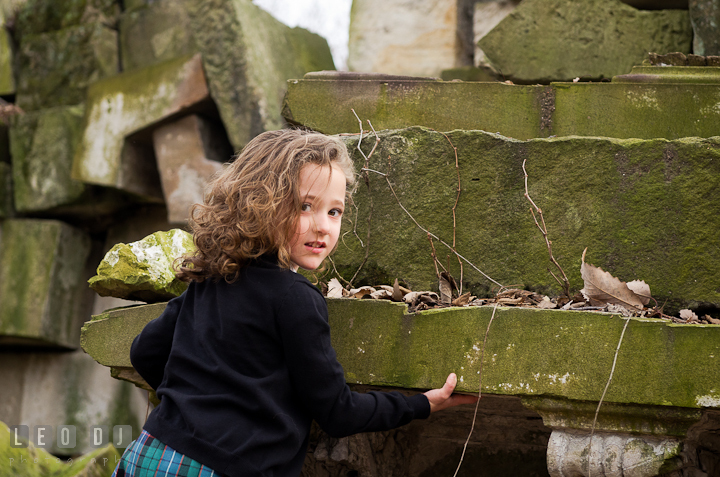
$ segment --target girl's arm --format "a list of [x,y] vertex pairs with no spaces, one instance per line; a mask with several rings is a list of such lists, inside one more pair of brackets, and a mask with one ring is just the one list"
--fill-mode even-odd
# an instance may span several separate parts
[[148,323],[142,331],[133,341],[130,354],[131,362],[136,370],[155,391],[162,381],[166,364],[170,354],[177,316],[183,301],[184,294],[169,301],[163,313],[157,318]]

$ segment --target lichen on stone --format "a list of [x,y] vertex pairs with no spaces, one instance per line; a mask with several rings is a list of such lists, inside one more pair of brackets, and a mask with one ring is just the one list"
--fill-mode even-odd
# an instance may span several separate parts
[[90,287],[102,296],[109,296],[152,303],[167,300],[181,294],[186,289],[187,284],[177,279],[172,265],[176,259],[193,252],[194,248],[191,234],[179,229],[174,229],[166,232],[156,232],[139,241],[128,244],[117,244],[108,251],[98,267],[96,276],[89,280]]

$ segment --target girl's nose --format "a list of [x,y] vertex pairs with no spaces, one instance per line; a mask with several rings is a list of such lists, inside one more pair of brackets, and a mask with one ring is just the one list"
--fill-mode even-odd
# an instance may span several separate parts
[[315,225],[315,229],[317,233],[321,235],[325,235],[329,233],[329,219],[326,214],[317,214],[314,221]]

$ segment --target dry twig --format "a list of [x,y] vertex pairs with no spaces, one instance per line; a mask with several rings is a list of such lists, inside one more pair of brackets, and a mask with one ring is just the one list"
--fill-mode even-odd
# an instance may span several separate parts
[[[563,288],[565,295],[569,298],[571,298],[569,281],[564,271],[557,261],[554,257],[552,251],[552,243],[548,237],[547,229],[542,211],[534,202],[531,198],[528,191],[528,175],[525,168],[526,158],[523,161],[522,167],[524,174],[525,193],[524,196],[532,205],[536,210],[530,209],[536,224],[545,239],[548,249],[550,260],[557,268],[562,276],[563,280],[561,281],[552,271],[548,270],[555,279]],[[535,210],[540,217],[542,223],[542,227],[536,218]]]

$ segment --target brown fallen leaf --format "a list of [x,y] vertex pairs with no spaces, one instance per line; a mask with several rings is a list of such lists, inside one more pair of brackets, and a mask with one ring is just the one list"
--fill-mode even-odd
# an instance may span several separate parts
[[403,296],[405,295],[400,288],[398,279],[396,278],[393,285],[393,290],[391,296],[392,301],[398,302],[402,301]]
[[705,320],[706,321],[711,324],[720,324],[720,319],[716,319],[707,314],[703,316]]
[[383,299],[390,300],[392,295],[388,290],[384,289],[380,289],[370,294],[369,296],[374,299]]
[[333,278],[328,282],[328,286],[327,297],[332,298],[341,298],[344,296],[343,292],[347,293],[342,286],[337,278]]
[[366,295],[369,295],[375,292],[376,290],[375,288],[368,286],[364,286],[356,289],[351,289],[348,294],[353,297],[358,299],[362,298]]
[[455,306],[464,306],[477,297],[473,296],[472,296],[470,292],[466,292],[458,297],[452,301],[452,305]]
[[627,284],[598,267],[585,263],[584,259],[587,249],[587,247],[582,254],[581,275],[584,281],[584,289],[581,290],[585,298],[589,300],[592,306],[601,306],[605,304],[617,304],[632,309],[643,310],[643,303],[641,298],[628,288]]
[[682,309],[679,313],[680,318],[682,318],[687,323],[689,323],[693,321],[698,321],[698,317],[695,313],[688,309]]
[[627,283],[627,287],[639,297],[643,305],[648,305],[651,299],[650,286],[642,280],[634,280]]
[[544,309],[553,309],[557,307],[557,304],[552,302],[549,297],[546,296],[545,295],[538,305],[539,308]]
[[439,287],[441,302],[444,304],[451,304],[452,300],[452,286],[448,275],[444,271],[439,278]]

